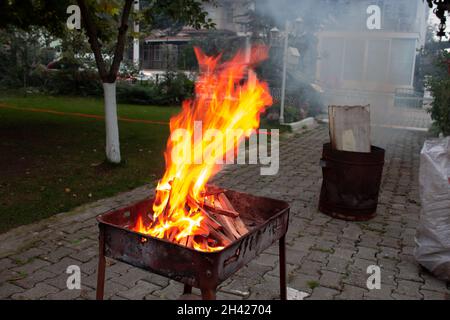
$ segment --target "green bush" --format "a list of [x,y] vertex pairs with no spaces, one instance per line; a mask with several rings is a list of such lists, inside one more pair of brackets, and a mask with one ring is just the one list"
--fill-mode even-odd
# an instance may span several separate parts
[[117,89],[117,98],[119,102],[124,103],[142,104],[165,105],[178,105],[184,100],[192,96],[194,91],[194,82],[182,73],[169,72],[158,82],[151,81],[145,84],[141,84],[119,83]]
[[433,74],[429,76],[426,82],[426,86],[430,91],[433,97],[432,106],[429,111],[432,119],[434,121],[433,128],[434,132],[439,134],[441,133],[445,136],[450,136],[450,69],[448,64],[450,61],[450,53],[443,50],[442,51],[435,60],[436,70]]
[[97,72],[93,70],[75,70],[71,69],[61,70],[50,70],[43,66],[39,66],[34,69],[29,78],[29,85],[35,87],[40,88],[42,91],[57,95],[67,95],[90,96],[100,96],[102,93],[102,89]]
[[431,109],[429,110],[432,120],[434,120],[436,129],[445,136],[450,136],[450,76],[448,76],[447,79],[443,79],[433,78],[428,81],[428,86],[434,98]]

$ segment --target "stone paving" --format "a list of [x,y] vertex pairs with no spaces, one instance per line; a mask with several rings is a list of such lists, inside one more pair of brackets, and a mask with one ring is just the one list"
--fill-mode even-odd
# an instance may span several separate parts
[[[215,178],[214,182],[224,187],[285,200],[292,206],[287,240],[288,286],[293,289],[309,293],[308,299],[450,299],[450,285],[436,279],[418,266],[413,257],[414,239],[420,208],[418,186],[419,153],[425,137],[424,133],[402,130],[375,128],[373,134],[374,144],[385,148],[387,152],[377,217],[368,222],[360,223],[349,222],[333,219],[317,211],[318,198],[321,182],[321,171],[319,165],[322,144],[328,140],[327,127],[322,125],[315,129],[283,139],[280,145],[280,170],[277,176],[260,176],[258,166],[232,166]],[[145,186],[130,192],[121,194],[113,198],[98,201],[29,226],[25,226],[0,235],[0,299],[91,299],[95,298],[97,254],[97,229],[95,216],[109,210],[146,197],[152,193],[151,187]],[[159,276],[107,259],[105,297],[109,299],[177,299],[182,291],[182,285]],[[278,247],[273,246],[223,284],[218,293],[219,299],[278,299]],[[66,268],[70,265],[78,265],[81,269],[82,290],[68,290]],[[367,290],[366,283],[368,276],[366,270],[369,265],[381,266],[381,290]]]

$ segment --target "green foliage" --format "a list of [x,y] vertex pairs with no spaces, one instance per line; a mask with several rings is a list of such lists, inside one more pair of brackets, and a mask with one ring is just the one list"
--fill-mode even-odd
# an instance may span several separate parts
[[49,44],[52,39],[42,28],[31,28],[26,32],[14,27],[9,27],[5,29],[0,29],[0,60],[0,87],[25,87],[29,85],[32,70],[40,65],[45,65],[54,59],[55,54],[55,50],[49,47]]
[[34,74],[38,77],[39,81],[36,85],[39,84],[42,91],[52,94],[61,95],[92,96],[100,96],[103,90],[97,72],[90,70],[46,70],[37,70]]
[[[429,110],[431,117],[435,122],[435,128],[441,133],[445,136],[450,136],[450,76],[447,72],[446,76],[440,77],[435,76],[430,78],[427,82],[427,86],[432,94],[434,100],[433,100],[431,109]],[[446,55],[450,58],[450,57],[449,53]]]
[[119,83],[117,87],[117,98],[119,102],[124,103],[144,104],[147,105],[151,104],[164,105],[179,105],[184,100],[192,96],[194,89],[194,82],[182,73],[169,72],[164,75],[163,79],[157,82],[151,81],[145,84],[139,84]]
[[67,29],[65,25],[68,16],[66,10],[69,5],[74,4],[73,1],[65,0],[4,0],[0,2],[0,29],[14,26],[25,31],[29,31],[33,27],[43,27],[54,35],[61,36]]

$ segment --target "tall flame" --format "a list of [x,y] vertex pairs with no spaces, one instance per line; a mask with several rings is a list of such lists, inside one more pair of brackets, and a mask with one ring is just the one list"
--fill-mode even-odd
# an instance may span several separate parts
[[[196,236],[202,235],[203,241],[209,234],[208,227],[204,225],[204,215],[193,203],[203,203],[205,186],[209,179],[221,169],[218,164],[231,152],[235,152],[240,142],[259,126],[261,112],[272,103],[267,84],[258,80],[251,66],[267,58],[267,47],[256,46],[251,49],[250,60],[243,52],[239,52],[235,57],[228,61],[220,63],[221,55],[215,57],[207,56],[198,48],[194,49],[199,63],[200,74],[195,86],[195,98],[183,102],[181,112],[170,120],[171,135],[168,140],[165,154],[166,170],[156,189],[152,220],[146,225],[140,216],[133,230],[159,238],[174,239],[178,242],[188,237],[192,239],[192,246],[198,251],[216,251],[224,248],[221,244],[199,241]],[[205,135],[203,139],[194,136],[200,122],[201,124],[201,133],[214,132],[219,133],[220,139]],[[187,161],[174,161],[173,155],[182,150],[187,155]],[[175,133],[177,129],[184,129],[189,139],[178,139]]]

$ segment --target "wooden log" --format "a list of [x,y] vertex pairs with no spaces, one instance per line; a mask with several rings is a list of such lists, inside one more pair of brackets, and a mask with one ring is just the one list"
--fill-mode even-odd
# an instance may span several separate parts
[[180,245],[187,246],[187,243],[188,237],[183,237],[185,238],[182,238],[179,242]]
[[200,207],[199,208],[199,209],[203,214],[205,217],[205,221],[207,225],[213,229],[219,229],[221,226],[220,222],[215,219],[208,211]]
[[201,192],[201,195],[204,197],[217,195],[217,194],[225,192],[224,191],[224,189],[217,187],[213,186],[209,186],[206,191]]
[[191,248],[193,248],[193,243],[192,245],[193,237],[194,236],[188,236],[187,238],[186,247]]
[[225,235],[231,239],[232,240],[238,239],[241,235],[238,233],[234,224],[235,219],[227,216],[215,214],[212,213],[212,214],[216,220],[220,223],[223,229]]
[[238,217],[239,214],[235,211],[233,211],[217,207],[218,206],[212,206],[206,203],[205,203],[204,207],[206,208],[204,209],[210,210],[210,211],[220,215],[228,216],[229,217],[234,218]]
[[239,213],[236,211],[226,195],[224,194],[226,193],[221,193],[217,195],[218,200],[220,204],[223,209],[228,211],[233,212],[235,218],[239,216]]
[[232,239],[231,239],[225,234],[224,233],[214,229],[211,229],[210,232],[210,237],[211,237],[217,240],[224,246],[225,246],[229,245],[232,241]]
[[[234,221],[234,224],[239,235],[242,236],[249,232],[248,231],[248,230],[241,218],[237,216]],[[227,209],[233,211],[237,213],[233,206],[229,200],[225,193],[223,193],[218,195],[219,200],[221,205]]]
[[248,233],[249,231],[245,224],[240,217],[237,217],[235,221],[235,224],[237,232],[239,233],[241,237]]
[[176,229],[172,229],[169,233],[168,235],[168,239],[169,241],[177,243],[176,239],[175,239],[177,232],[177,230]]
[[370,126],[370,105],[366,106],[329,106],[328,110],[329,120],[330,141],[333,149],[342,151],[361,152],[371,153]]

